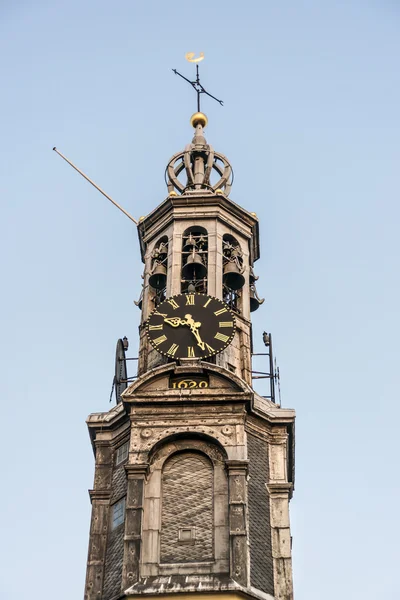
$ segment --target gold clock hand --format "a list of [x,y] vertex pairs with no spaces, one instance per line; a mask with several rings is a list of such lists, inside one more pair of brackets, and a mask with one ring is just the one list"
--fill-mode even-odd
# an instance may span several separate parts
[[186,314],[185,316],[186,322],[197,341],[197,345],[203,350],[205,349],[205,344],[201,338],[201,337],[198,330],[201,325],[201,322],[195,322],[191,315],[190,314]]
[[170,318],[164,318],[164,322],[165,322],[173,327],[177,327],[180,325],[186,325],[186,321],[182,319],[179,317],[172,317]]
[[195,326],[191,326],[190,328],[197,341],[197,345],[203,350],[205,349],[205,344],[202,340],[197,328]]

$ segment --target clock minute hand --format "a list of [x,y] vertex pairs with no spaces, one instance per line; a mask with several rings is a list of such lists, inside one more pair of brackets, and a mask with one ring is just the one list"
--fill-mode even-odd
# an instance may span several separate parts
[[201,338],[201,337],[198,330],[201,325],[201,322],[195,322],[191,315],[190,314],[186,314],[185,316],[186,322],[197,341],[197,345],[204,351],[205,347],[205,344]]
[[202,340],[200,335],[198,331],[198,328],[193,325],[191,326],[190,327],[191,331],[195,337],[197,341],[197,345],[203,350],[205,349],[205,344]]

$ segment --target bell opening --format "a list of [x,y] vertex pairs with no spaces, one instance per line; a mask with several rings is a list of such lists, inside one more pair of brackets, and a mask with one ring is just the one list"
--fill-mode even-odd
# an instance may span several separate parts
[[182,240],[182,267],[181,290],[183,292],[194,291],[198,293],[207,293],[207,287],[208,248],[208,231],[202,227],[198,226],[187,229],[184,233]]

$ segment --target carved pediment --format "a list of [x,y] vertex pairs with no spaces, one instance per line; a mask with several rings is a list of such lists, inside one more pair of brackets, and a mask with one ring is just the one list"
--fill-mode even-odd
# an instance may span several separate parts
[[242,380],[234,374],[225,369],[209,363],[197,361],[191,361],[184,364],[178,365],[174,363],[164,365],[141,376],[124,391],[122,395],[123,401],[128,402],[144,394],[148,397],[157,396],[160,400],[180,396],[207,396],[212,397],[221,393],[244,395],[253,394],[250,387]]

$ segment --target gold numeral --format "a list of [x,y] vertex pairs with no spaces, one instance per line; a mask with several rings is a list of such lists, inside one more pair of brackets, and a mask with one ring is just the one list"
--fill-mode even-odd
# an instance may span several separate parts
[[167,352],[168,355],[173,356],[174,356],[177,351],[179,347],[180,346],[174,343],[171,346]]
[[212,299],[210,297],[204,305],[203,308],[207,307],[209,303],[210,303]]
[[[163,328],[163,324],[158,324],[160,325],[149,325],[149,330],[162,330]],[[220,325],[221,327],[221,324]]]
[[228,321],[226,322],[219,322],[219,327],[222,328],[231,327],[232,329],[234,324],[233,321]]
[[168,316],[167,315],[166,313],[161,313],[156,310],[155,310],[153,314],[156,315],[164,317]]
[[218,332],[214,337],[214,338],[223,342],[227,342],[229,340],[229,336],[227,336]]
[[168,303],[174,308],[172,309],[177,309],[179,306],[175,300],[174,299],[170,299],[169,301],[168,299]]
[[159,345],[166,341],[167,340],[167,336],[165,335],[163,335],[153,340],[153,342],[155,345]]
[[210,346],[206,343],[205,345],[207,349],[208,352],[213,353],[215,350]]
[[214,312],[215,315],[218,316],[226,312],[227,312],[227,308],[223,307],[225,308],[219,309],[219,310]]
[[190,294],[192,295],[186,295],[186,305],[194,305],[195,303],[195,298],[194,294]]
[[192,347],[188,346],[188,358],[195,358],[195,356],[194,347]]

